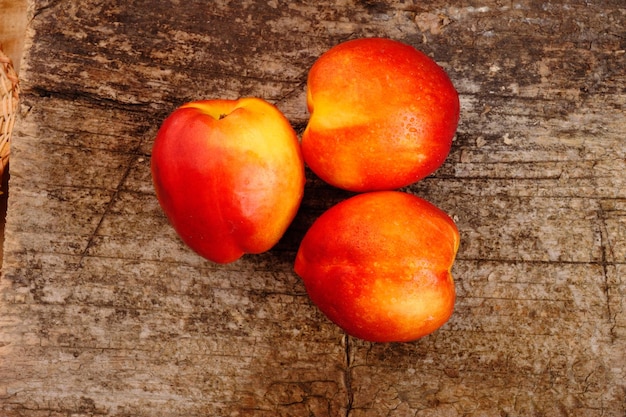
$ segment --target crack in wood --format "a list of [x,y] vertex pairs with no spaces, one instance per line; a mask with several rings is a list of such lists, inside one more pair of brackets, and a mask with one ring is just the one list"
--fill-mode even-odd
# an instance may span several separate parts
[[599,206],[597,216],[598,216],[600,237],[601,257],[601,264],[604,282],[603,283],[603,290],[605,297],[607,316],[610,327],[609,326],[609,331],[613,343],[617,339],[616,326],[616,313],[614,313],[611,305],[612,299],[611,292],[610,265],[615,265],[615,255],[606,223],[606,215],[602,205]]
[[352,378],[351,371],[352,373],[351,342],[351,338],[348,334],[344,334],[343,340],[345,348],[345,359],[344,382],[344,388],[346,392],[346,407],[345,417],[350,417],[353,410],[354,397],[354,393],[352,385]]
[[103,107],[109,109],[123,110],[129,112],[142,113],[147,111],[152,107],[154,103],[148,102],[134,102],[126,100],[105,97],[85,91],[79,91],[69,88],[64,89],[60,88],[54,89],[47,88],[44,86],[36,85],[32,87],[33,93],[42,98],[51,98],[62,99],[70,101],[82,101]]
[[76,270],[82,269],[84,265],[84,261],[89,255],[90,249],[94,246],[105,219],[112,209],[112,208],[122,191],[124,184],[132,171],[133,163],[140,149],[141,149],[142,141],[140,141],[136,146],[133,152],[129,154],[128,162],[122,175],[111,197],[101,215],[98,222],[89,237],[84,249],[81,253],[78,262],[76,266]]

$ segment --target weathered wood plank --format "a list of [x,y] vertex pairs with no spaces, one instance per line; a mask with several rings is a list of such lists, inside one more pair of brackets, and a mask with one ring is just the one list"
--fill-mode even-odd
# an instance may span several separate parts
[[[484,1],[440,2],[379,1],[305,2],[255,1],[242,2],[82,0],[71,4],[36,0],[33,5],[22,70],[22,112],[15,132],[5,256],[0,284],[0,414],[12,416],[351,416],[623,416],[626,411],[626,280],[626,148],[625,144],[626,60],[623,28],[626,18],[621,0],[499,3]],[[300,132],[306,124],[305,89],[307,69],[323,51],[342,40],[362,36],[389,36],[409,43],[432,55],[449,73],[461,95],[462,118],[449,160],[436,174],[406,189],[427,198],[452,214],[459,226],[463,242],[454,269],[458,294],[455,315],[440,331],[408,344],[371,344],[347,337],[312,306],[292,266],[299,239],[320,212],[349,195],[324,184],[308,171],[307,192],[300,212],[284,239],[272,251],[224,266],[213,265],[187,250],[169,226],[154,197],[149,170],[151,143],[160,122],[174,107],[190,99],[258,95],[278,104]]]

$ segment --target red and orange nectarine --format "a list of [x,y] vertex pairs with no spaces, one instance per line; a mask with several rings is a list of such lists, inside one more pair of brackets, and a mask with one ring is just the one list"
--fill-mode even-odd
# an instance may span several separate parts
[[439,168],[448,156],[459,119],[460,108],[458,95],[446,72],[425,54],[406,44],[391,39],[364,38],[344,42],[325,52],[310,69],[307,82],[307,102],[310,118],[301,142],[305,162],[318,177],[334,186],[357,192],[395,189],[409,185],[429,175]]
[[412,341],[433,332],[447,321],[454,310],[455,291],[451,270],[459,245],[459,233],[452,219],[436,206],[414,195],[397,191],[380,191],[360,194],[338,203],[322,214],[305,234],[296,257],[295,272],[302,278],[310,298],[327,317],[351,335],[368,341],[381,342],[393,342]]
[[303,160],[297,136],[289,122],[277,108],[264,100],[255,98],[244,98],[239,100],[207,100],[188,103],[175,110],[163,123],[159,130],[153,147],[151,163],[153,181],[158,199],[171,224],[185,243],[203,257],[218,263],[229,263],[239,258],[245,253],[259,253],[267,251],[278,242],[295,216],[303,195],[305,181]]

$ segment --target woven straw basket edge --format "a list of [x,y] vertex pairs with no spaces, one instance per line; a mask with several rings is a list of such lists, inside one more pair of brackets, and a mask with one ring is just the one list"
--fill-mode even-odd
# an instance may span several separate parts
[[18,77],[13,67],[11,59],[4,54],[0,47],[0,181],[6,173],[7,164],[8,166],[11,143],[10,143],[13,127],[18,109],[19,93],[19,82]]

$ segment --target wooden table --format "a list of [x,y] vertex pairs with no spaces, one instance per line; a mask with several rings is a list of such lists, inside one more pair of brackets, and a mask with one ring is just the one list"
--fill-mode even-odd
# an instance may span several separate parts
[[[56,2],[33,0],[20,75],[22,80],[21,111],[14,134],[4,261],[0,286],[0,416],[164,416],[624,416],[626,412],[626,119],[626,11],[622,0],[516,1],[289,1],[267,0],[229,1],[86,0]],[[346,336],[313,307],[292,267],[299,239],[322,211],[347,196],[308,174],[307,190],[300,213],[282,241],[272,251],[224,266],[213,265],[190,252],[175,235],[156,203],[149,171],[151,144],[160,123],[176,106],[193,99],[260,96],[278,105],[300,133],[306,124],[305,91],[307,70],[319,55],[342,40],[373,36],[392,37],[424,50],[446,69],[459,91],[463,108],[458,133],[446,164],[432,176],[406,189],[435,203],[455,217],[463,239],[454,270],[458,294],[455,315],[440,331],[410,344],[371,344]]]

